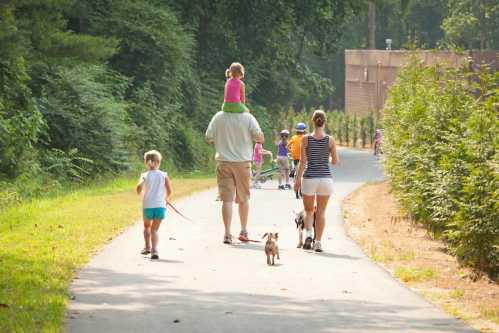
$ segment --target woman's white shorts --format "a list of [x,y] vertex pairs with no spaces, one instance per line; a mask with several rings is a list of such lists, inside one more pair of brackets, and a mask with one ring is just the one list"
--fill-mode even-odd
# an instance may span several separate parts
[[329,196],[333,194],[333,182],[332,178],[303,178],[301,190],[303,195],[313,196],[311,195]]

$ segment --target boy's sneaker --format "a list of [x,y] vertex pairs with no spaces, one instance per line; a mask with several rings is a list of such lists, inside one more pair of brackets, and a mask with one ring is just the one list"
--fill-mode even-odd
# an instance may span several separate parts
[[308,250],[312,249],[312,245],[313,241],[312,237],[307,237],[305,240],[303,247],[303,249]]
[[248,242],[249,240],[248,236],[248,232],[246,230],[242,230],[240,233],[239,237],[238,239],[242,242]]
[[224,238],[223,243],[226,244],[230,244],[228,245],[232,244],[232,235],[225,235]]
[[286,184],[285,187],[285,189],[291,189],[291,185],[290,184]]
[[156,260],[159,259],[159,256],[157,251],[153,251],[152,253],[151,251],[151,258],[152,260]]
[[316,252],[323,252],[322,248],[321,243],[320,241],[315,241],[314,243],[313,250]]
[[146,255],[151,253],[150,249],[146,248],[145,248],[140,252],[142,255]]

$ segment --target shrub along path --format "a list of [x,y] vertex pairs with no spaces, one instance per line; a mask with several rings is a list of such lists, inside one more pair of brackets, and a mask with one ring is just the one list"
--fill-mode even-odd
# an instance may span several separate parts
[[365,182],[382,178],[379,162],[367,152],[342,149],[340,153],[340,164],[335,169],[336,194],[331,203],[324,240],[325,253],[319,254],[296,249],[297,237],[292,210],[301,207],[291,191],[277,191],[275,182],[264,184],[264,189],[253,191],[252,208],[249,227],[250,237],[259,238],[267,231],[278,231],[280,235],[281,261],[274,267],[267,266],[262,244],[236,244],[230,247],[221,243],[223,234],[219,213],[220,204],[215,201],[215,190],[204,192],[178,202],[178,207],[195,220],[192,224],[170,214],[160,233],[160,260],[152,261],[138,254],[143,245],[140,222],[114,241],[100,253],[78,275],[72,286],[73,299],[68,310],[67,328],[71,332],[321,332],[426,332],[476,332],[455,319],[450,317],[390,277],[389,274],[366,257],[355,243],[345,235],[339,202],[348,194]]

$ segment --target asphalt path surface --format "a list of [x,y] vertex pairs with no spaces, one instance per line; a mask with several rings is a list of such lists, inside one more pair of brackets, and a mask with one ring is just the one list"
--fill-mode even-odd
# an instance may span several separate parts
[[[178,201],[175,205],[194,221],[189,222],[170,211],[160,230],[159,260],[153,261],[139,253],[143,246],[141,222],[135,225],[114,240],[94,257],[86,267],[79,272],[71,287],[72,298],[68,310],[66,330],[70,332],[217,332],[308,332],[405,332],[475,332],[460,321],[447,315],[395,280],[384,270],[367,258],[356,244],[345,235],[340,206],[342,199],[365,182],[383,179],[379,161],[368,152],[352,150],[339,150],[339,165],[334,167],[335,193],[330,202],[323,242],[324,253],[315,253],[296,248],[298,238],[293,211],[301,209],[301,202],[295,199],[292,191],[277,190],[277,183],[266,182],[260,190],[252,190],[250,218],[248,228],[251,238],[258,240],[266,231],[279,232],[280,261],[274,266],[267,266],[262,243],[224,245],[219,201],[215,202],[216,190],[209,190]],[[236,213],[233,223],[233,234],[238,235],[239,225]]]

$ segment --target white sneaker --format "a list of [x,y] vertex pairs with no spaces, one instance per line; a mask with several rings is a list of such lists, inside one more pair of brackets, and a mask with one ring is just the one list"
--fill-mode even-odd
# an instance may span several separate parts
[[317,252],[323,252],[321,244],[321,242],[316,240],[314,243],[313,248],[314,251]]

